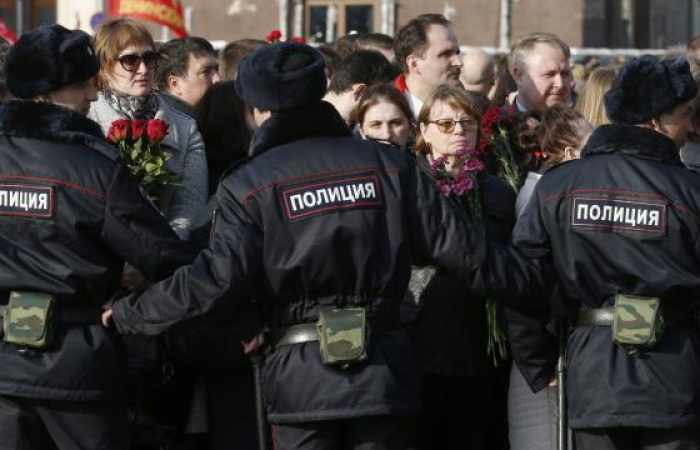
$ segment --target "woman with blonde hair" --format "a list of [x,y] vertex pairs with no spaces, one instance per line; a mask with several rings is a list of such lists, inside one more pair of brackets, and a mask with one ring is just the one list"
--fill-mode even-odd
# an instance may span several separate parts
[[597,68],[591,72],[581,91],[577,101],[575,109],[581,113],[587,121],[591,123],[594,127],[611,123],[606,113],[603,101],[604,95],[611,87],[619,69],[615,66],[605,66]]

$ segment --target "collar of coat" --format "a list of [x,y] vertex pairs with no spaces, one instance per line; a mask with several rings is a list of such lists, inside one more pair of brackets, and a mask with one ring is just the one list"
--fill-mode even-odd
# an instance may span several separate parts
[[350,130],[334,107],[325,101],[299,108],[274,112],[255,133],[252,140],[249,152],[250,156],[256,156],[271,148],[309,137],[328,136],[342,137],[351,135]]
[[75,144],[103,144],[108,145],[98,124],[81,114],[60,106],[51,103],[22,100],[14,100],[3,104],[0,108],[0,136],[7,136],[19,138],[27,138]]
[[673,141],[664,135],[651,129],[632,125],[612,124],[598,127],[593,133],[582,152],[582,157],[584,158],[599,154],[620,153],[646,159],[661,161],[677,164],[681,164],[678,149]]

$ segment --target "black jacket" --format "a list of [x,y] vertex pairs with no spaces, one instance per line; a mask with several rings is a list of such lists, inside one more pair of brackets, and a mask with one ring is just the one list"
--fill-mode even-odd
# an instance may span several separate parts
[[[142,194],[137,183],[118,159],[116,149],[106,142],[98,125],[80,114],[46,103],[13,101],[0,108],[0,278],[0,303],[5,304],[10,290],[42,291],[57,296],[58,308],[93,309],[95,314],[92,325],[58,326],[55,347],[45,352],[28,351],[20,353],[14,345],[0,341],[0,393],[45,399],[92,400],[113,393],[119,381],[120,370],[114,340],[99,323],[99,308],[118,290],[125,259],[152,280],[163,278],[178,266],[192,260],[192,252],[174,234],[163,217]],[[11,197],[16,193],[28,203],[25,207],[14,205]]]
[[410,156],[381,144],[353,139],[334,107],[324,102],[308,109],[274,113],[258,131],[251,146],[253,157],[224,178],[217,192],[218,208],[211,243],[192,265],[177,271],[171,279],[156,285],[141,295],[114,303],[114,320],[120,332],[158,333],[182,319],[208,311],[221,298],[237,301],[251,295],[263,302],[268,325],[274,329],[317,320],[319,306],[365,306],[374,328],[367,362],[345,371],[321,365],[317,342],[281,347],[268,354],[264,369],[265,395],[271,423],[303,422],[385,414],[415,414],[418,409],[417,370],[408,337],[398,329],[399,309],[408,281],[412,256],[428,260],[467,275],[474,272],[474,233],[467,231],[467,218],[457,204],[440,196],[429,178],[420,172]]
[[[662,135],[646,128],[621,125],[609,125],[596,129],[585,148],[581,160],[565,163],[547,172],[537,185],[530,206],[521,217],[514,232],[514,245],[538,260],[551,259],[564,297],[579,307],[598,308],[609,304],[616,293],[661,297],[666,309],[690,315],[690,308],[697,302],[700,282],[700,178],[682,166],[674,142]],[[576,327],[568,338],[568,369],[569,421],[574,428],[631,426],[657,428],[698,426],[700,406],[700,345],[697,329],[688,323],[668,326],[663,337],[655,347],[636,356],[630,356],[612,341],[610,327]]]
[[[452,275],[444,269],[439,269],[426,286],[420,298],[421,310],[416,323],[411,327],[415,329],[417,352],[424,372],[437,374],[457,376],[484,376],[488,374],[491,363],[486,352],[487,342],[487,328],[485,298],[481,296],[468,294],[468,283],[463,279]],[[497,177],[483,173],[479,178],[479,190],[483,219],[485,223],[488,238],[497,242],[509,243],[515,220],[515,213],[514,209],[515,197],[513,190]],[[417,162],[427,171],[429,170],[426,158],[420,155]]]

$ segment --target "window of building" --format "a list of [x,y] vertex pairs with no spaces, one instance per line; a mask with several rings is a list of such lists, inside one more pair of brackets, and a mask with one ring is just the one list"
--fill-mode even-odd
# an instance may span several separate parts
[[[48,25],[56,23],[56,16],[57,0],[0,0],[0,17],[10,29],[19,34],[35,28],[42,25]],[[21,11],[21,17],[17,16]]]
[[364,33],[373,32],[379,28],[377,21],[378,12],[380,8],[380,0],[306,0],[305,5],[305,27],[307,39],[313,43],[323,43],[332,42],[341,35],[353,33]]

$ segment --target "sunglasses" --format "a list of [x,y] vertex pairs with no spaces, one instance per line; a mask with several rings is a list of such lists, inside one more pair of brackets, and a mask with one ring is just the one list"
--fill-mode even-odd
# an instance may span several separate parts
[[117,58],[123,69],[130,72],[134,72],[138,70],[142,62],[149,68],[152,68],[156,66],[160,58],[160,56],[158,52],[150,50],[140,54],[135,53],[122,55]]
[[448,134],[453,132],[455,128],[458,123],[460,124],[463,130],[468,131],[476,130],[478,124],[472,118],[466,118],[468,119],[458,120],[458,121],[451,119],[440,119],[433,121],[429,121],[426,123],[432,123],[436,125],[439,130],[443,133]]

